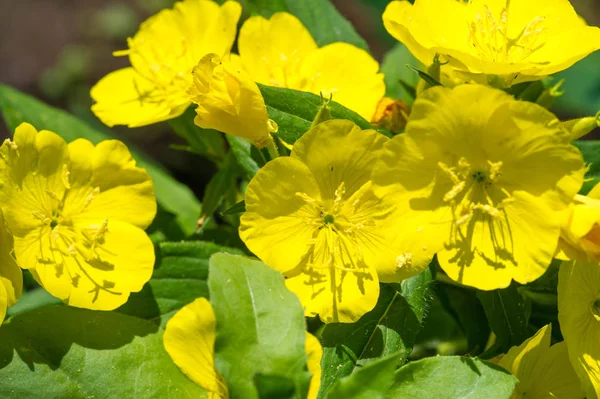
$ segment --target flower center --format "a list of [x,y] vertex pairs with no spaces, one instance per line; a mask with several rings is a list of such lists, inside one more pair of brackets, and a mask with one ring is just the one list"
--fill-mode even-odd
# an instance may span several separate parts
[[547,30],[544,26],[545,17],[536,17],[525,26],[516,37],[510,38],[508,34],[509,30],[509,19],[508,19],[510,4],[510,0],[507,0],[498,17],[495,17],[492,11],[488,5],[484,5],[483,13],[477,13],[473,22],[471,23],[469,31],[469,43],[482,59],[494,62],[521,62],[525,61],[533,54],[545,45],[544,38],[547,34]]
[[453,185],[445,194],[442,200],[451,206],[453,213],[453,220],[457,227],[470,221],[477,216],[489,216],[495,219],[503,218],[503,208],[512,201],[512,196],[497,183],[502,173],[502,161],[494,162],[488,160],[486,168],[473,168],[465,158],[461,157],[455,166],[451,167],[442,162],[437,163],[440,169],[449,178]]
[[591,305],[591,309],[592,313],[597,321],[600,321],[600,294],[596,299]]
[[333,224],[335,220],[334,216],[331,214],[325,214],[323,218],[323,222],[327,225],[328,224]]

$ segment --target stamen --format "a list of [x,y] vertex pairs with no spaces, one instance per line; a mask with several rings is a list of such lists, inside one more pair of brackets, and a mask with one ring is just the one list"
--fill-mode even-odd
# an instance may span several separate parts
[[47,195],[53,199],[58,202],[59,206],[62,207],[63,205],[63,203],[61,199],[58,195],[58,194],[53,191],[46,189],[45,191]]
[[65,164],[63,164],[61,177],[63,183],[67,190],[71,188],[69,180],[70,175],[70,171],[68,170],[68,166]]
[[36,210],[35,210],[31,212],[31,213],[34,218],[40,221],[44,224],[49,224],[51,223],[51,219],[44,214]]
[[411,267],[412,263],[413,257],[412,253],[403,253],[396,258],[396,267],[397,269],[401,269],[407,267]]
[[490,181],[494,182],[500,176],[501,176],[502,172],[501,170],[504,162],[500,161],[496,162],[488,161],[488,163],[490,167],[489,177]]
[[100,189],[99,187],[95,187],[91,193],[85,198],[84,203],[83,209],[86,209],[94,198],[100,193]]

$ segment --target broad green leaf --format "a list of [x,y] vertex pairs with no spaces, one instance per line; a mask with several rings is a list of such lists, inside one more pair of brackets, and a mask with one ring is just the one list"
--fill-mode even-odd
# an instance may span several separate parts
[[487,291],[478,291],[477,295],[482,305],[492,330],[496,336],[496,348],[502,353],[506,353],[510,347],[519,345],[530,336],[527,329],[528,321],[528,308],[525,300],[516,288],[515,284],[511,284],[508,288],[499,290]]
[[42,287],[38,287],[30,291],[25,292],[14,306],[8,308],[7,313],[8,317],[27,312],[32,310],[51,305],[55,305],[61,303],[59,299],[53,296]]
[[314,38],[319,47],[336,42],[346,42],[368,51],[367,43],[358,35],[353,27],[328,0],[247,0],[246,2],[250,11],[268,18],[276,12],[288,12],[298,17]]
[[478,399],[510,399],[518,379],[497,365],[474,358],[454,356],[440,356],[412,362],[400,368],[396,373],[396,381],[390,390],[387,397],[401,399],[424,398],[463,399],[467,398]]
[[415,89],[419,79],[417,74],[404,66],[408,64],[415,66],[420,66],[419,62],[403,44],[399,43],[385,55],[382,63],[381,70],[385,77],[386,91],[386,96],[404,101],[410,103],[414,102],[414,94],[407,91],[405,87],[401,82],[404,82]]
[[[97,130],[82,121],[63,111],[52,107],[5,85],[0,84],[0,109],[9,130],[14,131],[18,125],[24,122],[30,123],[40,130],[44,129],[53,131],[61,136],[68,142],[72,141],[78,138],[86,138],[95,144],[101,141],[118,138],[104,130]],[[140,167],[145,168],[152,177],[158,203],[165,210],[176,215],[178,224],[188,235],[194,232],[196,222],[200,214],[201,208],[200,204],[190,189],[173,178],[160,166],[129,145],[130,151]]]
[[167,317],[182,307],[200,297],[208,297],[208,265],[210,256],[216,253],[223,252],[241,255],[241,251],[213,244],[209,242],[193,241],[194,242],[160,243],[157,249],[157,262],[152,278],[139,293],[133,293],[127,303],[118,309],[119,312],[154,321],[161,319],[165,322]]
[[447,285],[440,285],[437,291],[438,296],[445,309],[455,320],[465,336],[467,341],[467,351],[472,355],[481,353],[485,348],[489,339],[491,330],[483,308],[474,291],[453,286]]
[[596,52],[591,54],[571,67],[557,74],[557,79],[565,79],[566,82],[564,95],[557,99],[555,106],[556,110],[562,113],[570,114],[574,117],[580,117],[593,115],[600,110],[600,92],[597,87],[600,87],[600,75],[598,72],[598,66],[600,63],[600,52]]
[[214,161],[222,160],[225,157],[226,151],[225,139],[223,138],[223,134],[215,130],[203,129],[194,124],[194,119],[196,114],[192,106],[186,112],[177,118],[173,119],[168,122],[175,133],[186,140],[189,144],[190,150],[195,153],[203,156]]
[[591,140],[589,141],[577,141],[572,144],[576,145],[579,148],[585,160],[589,165],[589,169],[585,177],[590,179],[585,182],[581,192],[587,194],[596,184],[600,183],[600,140]]
[[203,204],[202,214],[205,216],[212,216],[222,202],[225,195],[229,190],[236,190],[236,185],[237,163],[234,155],[231,152],[226,158],[220,170],[214,175],[206,186],[202,202]]
[[234,155],[238,164],[246,174],[249,179],[251,179],[261,167],[253,157],[252,154],[252,144],[247,140],[241,137],[230,135],[226,135],[226,139],[230,146],[231,151]]
[[296,387],[294,381],[286,377],[278,375],[270,375],[256,374],[254,377],[254,382],[260,399],[291,399],[295,397],[296,393]]
[[381,399],[388,398],[387,392],[393,383],[395,378],[394,372],[399,362],[405,361],[397,354],[393,354],[372,362],[365,366],[358,369],[351,375],[338,380],[329,390],[326,396],[327,399],[344,399],[348,398],[357,399]]
[[[277,135],[283,139],[287,144],[292,144],[311,128],[312,123],[322,104],[322,100],[320,96],[310,93],[289,89],[260,85],[259,86],[269,113],[269,117],[275,121],[279,127]],[[363,129],[375,129],[372,125],[359,115],[335,102],[335,94],[333,100],[328,104],[331,108],[331,116],[335,119],[346,119],[353,122]]]
[[296,296],[286,289],[282,275],[259,261],[240,256],[225,254],[214,254],[210,260],[209,288],[211,301],[214,308],[217,322],[217,333],[215,347],[215,358],[217,367],[228,385],[231,398],[255,399],[259,397],[253,379],[256,374],[275,375],[292,380],[296,388],[295,398],[304,398],[308,388],[309,377],[306,367],[304,342],[305,338],[305,324],[303,310]]
[[193,399],[205,398],[206,394],[200,387],[184,376],[170,359],[163,346],[161,333],[153,323],[118,313],[83,310],[60,305],[42,308],[14,317],[0,328],[0,398],[46,399],[51,398],[85,399],[96,398]]
[[400,286],[393,284],[382,285],[379,299],[375,308],[353,324],[329,324],[324,328],[323,339],[322,375],[319,396],[323,397],[328,388],[339,378],[349,375],[362,366],[381,357],[396,353],[399,358],[399,364],[403,363],[410,353],[422,324],[431,295],[429,291],[432,280],[432,272],[428,269],[421,274],[403,281]]

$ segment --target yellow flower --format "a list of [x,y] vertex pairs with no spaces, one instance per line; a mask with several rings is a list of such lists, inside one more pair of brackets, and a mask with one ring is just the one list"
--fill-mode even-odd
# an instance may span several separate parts
[[197,104],[195,124],[205,129],[214,129],[226,133],[246,138],[259,148],[267,146],[272,140],[270,133],[277,131],[277,126],[274,121],[269,119],[262,95],[254,81],[250,79],[244,71],[229,60],[222,60],[217,54],[208,54],[202,58],[193,71],[193,84],[189,91],[192,101]]
[[144,230],[152,221],[156,213],[156,202],[151,179],[145,170],[137,167],[126,146],[118,140],[104,141],[95,146],[87,140],[79,139],[68,144],[57,134],[47,131],[37,132],[33,126],[23,123],[15,130],[14,141],[6,140],[0,149],[0,203],[3,207],[7,224],[14,234],[15,255],[20,266],[30,270],[39,283],[50,293],[72,306],[101,310],[112,310],[126,302],[131,292],[138,292],[151,277],[155,258],[153,245]]
[[596,262],[575,261],[573,262],[563,262],[560,268],[558,290],[558,317],[562,333],[566,343],[571,362],[586,392],[588,398],[600,398],[600,265]]
[[335,43],[319,48],[308,31],[296,17],[287,13],[276,13],[268,20],[259,16],[249,18],[241,28],[238,43],[240,59],[243,67],[256,82],[266,85],[288,88],[322,95],[327,98],[332,94],[335,101],[356,112],[368,120],[374,115],[379,100],[383,97],[385,90],[383,75],[379,73],[379,64],[365,51],[347,43]]
[[431,65],[436,53],[449,62],[446,68],[470,78],[480,81],[487,76],[493,80],[492,75],[498,76],[505,87],[520,82],[540,79],[568,68],[578,61],[600,48],[600,29],[588,26],[575,12],[568,0],[474,0],[468,1],[446,0],[416,0],[412,6],[408,1],[394,1],[389,4],[383,15],[384,24],[389,33],[407,46],[416,58],[426,65]]
[[582,185],[585,166],[580,152],[569,143],[568,134],[554,123],[557,118],[539,105],[518,101],[502,91],[479,85],[462,85],[452,89],[439,86],[426,91],[416,100],[405,132],[389,141],[373,172],[373,179],[376,196],[390,196],[400,208],[403,229],[417,232],[427,228],[442,268],[455,281],[484,290],[507,287],[513,279],[523,284],[533,281],[542,275],[549,265],[557,246],[562,218],[572,199]]
[[[314,127],[295,143],[290,157],[277,158],[261,169],[250,182],[246,191],[246,213],[241,217],[240,236],[250,250],[268,265],[281,272],[287,277],[286,284],[300,298],[307,316],[319,316],[325,322],[354,322],[374,307],[379,295],[379,281],[391,282],[419,273],[430,262],[433,252],[426,250],[405,254],[396,250],[394,244],[401,235],[397,227],[398,222],[392,215],[394,207],[374,195],[371,188],[370,173],[388,138],[372,130],[361,130],[349,121],[329,120]],[[414,240],[422,240],[421,235],[415,233]]]
[[1,325],[6,315],[7,308],[15,304],[21,295],[23,282],[22,279],[22,272],[12,255],[13,249],[13,237],[5,221],[2,211],[0,209],[0,323]]
[[201,58],[208,53],[215,53],[221,56],[228,54],[234,42],[241,10],[240,4],[234,1],[227,1],[221,6],[211,0],[184,0],[175,4],[174,8],[161,11],[144,22],[134,37],[128,40],[128,50],[116,52],[118,56],[128,56],[131,66],[111,73],[98,82],[91,90],[91,96],[97,102],[92,106],[92,110],[100,120],[109,126],[124,125],[131,127],[142,126],[174,118],[182,114],[191,104],[187,91],[192,82],[191,71]]
[[551,325],[545,325],[536,334],[518,346],[511,348],[508,353],[501,358],[499,365],[514,375],[519,380],[511,399],[540,398],[569,399],[584,399],[585,395],[582,391],[577,376],[570,363],[565,342],[561,342],[551,346]]
[[563,260],[585,260],[600,262],[600,184],[597,184],[587,196],[576,195],[570,210],[570,214],[567,221],[563,226],[561,238],[559,245],[559,253],[555,256]]
[[[216,321],[214,312],[209,301],[204,298],[199,298],[185,306],[170,319],[166,326],[163,338],[164,347],[175,363],[186,376],[206,390],[210,399],[225,399],[229,397],[227,385],[216,369],[214,357],[214,348],[216,332]],[[320,385],[321,369],[320,365],[322,350],[319,340],[307,332],[305,344],[307,357],[307,367],[312,376],[309,389],[308,399],[315,399]]]

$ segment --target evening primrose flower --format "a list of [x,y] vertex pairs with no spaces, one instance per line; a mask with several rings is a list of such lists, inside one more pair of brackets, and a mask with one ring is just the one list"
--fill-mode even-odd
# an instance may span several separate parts
[[600,263],[588,261],[575,261],[573,262],[563,262],[559,272],[558,295],[558,317],[562,333],[566,343],[570,360],[579,378],[588,398],[600,398]]
[[204,129],[214,129],[226,133],[246,138],[259,148],[265,147],[273,141],[269,133],[278,131],[276,123],[268,118],[267,110],[262,96],[255,82],[238,66],[227,59],[223,59],[215,54],[208,54],[202,58],[193,71],[193,84],[189,90],[192,102],[197,103],[195,124]]
[[452,89],[439,86],[425,91],[415,102],[405,133],[389,140],[373,172],[373,182],[376,195],[389,197],[399,206],[403,228],[417,232],[429,228],[441,268],[455,281],[484,290],[508,287],[512,279],[524,284],[539,278],[550,264],[556,249],[562,222],[572,198],[580,189],[586,169],[580,152],[568,142],[568,133],[555,124],[556,117],[542,107],[531,103],[518,101],[502,91],[479,85],[462,85]]
[[192,83],[191,71],[201,58],[208,53],[213,53],[223,56],[229,53],[234,42],[241,10],[240,4],[234,1],[227,1],[221,6],[211,0],[185,0],[176,3],[173,9],[164,10],[146,20],[133,38],[128,39],[128,50],[115,52],[116,56],[128,56],[131,66],[111,73],[98,82],[91,90],[91,96],[96,102],[91,109],[101,121],[109,126],[124,125],[135,127],[147,125],[174,118],[182,114],[191,104],[187,91]]
[[569,216],[563,228],[559,245],[559,252],[555,257],[565,260],[585,260],[600,262],[600,184],[597,184],[586,196],[576,195],[571,206]]
[[[240,236],[250,250],[266,264],[284,274],[287,287],[299,297],[307,316],[319,316],[325,322],[354,322],[374,307],[379,295],[379,281],[391,282],[417,274],[429,264],[433,253],[426,245],[427,230],[405,237],[398,229],[400,221],[393,217],[394,206],[375,196],[371,188],[370,176],[373,165],[388,139],[376,131],[362,130],[349,121],[330,120],[313,127],[295,143],[290,157],[277,158],[259,170],[246,189],[246,213],[241,217]],[[395,240],[406,239],[406,246],[417,241],[424,247],[405,253],[396,250]]]
[[499,77],[501,85],[508,86],[521,82],[540,79],[568,68],[578,61],[600,48],[600,29],[588,26],[577,14],[568,0],[474,0],[468,1],[446,0],[416,0],[413,5],[407,1],[391,1],[383,15],[384,24],[389,33],[408,47],[412,54],[425,65],[431,65],[436,54],[449,63],[446,68],[470,78],[480,81],[487,76],[493,81],[493,75]]
[[131,292],[138,292],[151,277],[155,257],[152,243],[144,231],[154,219],[157,207],[151,179],[145,170],[137,167],[126,146],[118,140],[104,141],[95,146],[87,140],[79,139],[68,144],[58,135],[49,131],[37,131],[32,125],[23,123],[16,130],[13,140],[6,140],[0,149],[0,199],[8,226],[13,232],[16,258],[22,268],[29,269],[38,282],[50,293],[72,306],[101,310],[112,310],[126,302]]
[[335,43],[319,48],[310,33],[294,15],[283,13],[276,13],[268,20],[259,16],[249,18],[241,28],[238,43],[239,54],[241,63],[252,79],[261,84],[321,94],[328,99],[332,94],[335,101],[356,112],[368,120],[374,115],[379,100],[384,96],[385,90],[383,75],[379,73],[379,64],[365,51],[347,43]]
[[551,324],[543,327],[533,336],[518,346],[512,347],[507,354],[502,357],[498,363],[502,367],[514,375],[519,380],[511,399],[535,398],[574,399],[584,399],[585,396],[581,389],[579,381],[569,361],[567,347],[564,341],[551,346]]
[[15,304],[21,295],[23,282],[22,277],[22,273],[13,256],[13,237],[5,221],[2,211],[0,209],[0,323],[1,325],[6,315],[7,308]]
[[[199,298],[178,311],[169,321],[166,326],[163,338],[164,347],[174,362],[186,376],[206,390],[210,399],[225,399],[229,397],[227,385],[216,369],[214,357],[214,348],[216,333],[216,321],[214,312],[209,301],[204,298]],[[320,363],[322,355],[322,349],[318,339],[307,332],[305,344],[307,357],[307,367],[312,376],[309,388],[308,399],[316,398],[320,383],[321,373]]]

